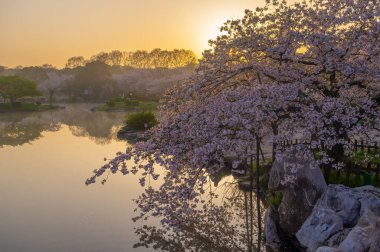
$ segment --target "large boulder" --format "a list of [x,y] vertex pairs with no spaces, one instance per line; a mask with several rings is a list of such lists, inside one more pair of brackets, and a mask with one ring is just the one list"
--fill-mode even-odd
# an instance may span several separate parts
[[374,187],[369,185],[360,187],[352,189],[354,190],[355,196],[360,202],[360,207],[361,205],[360,212],[360,216],[363,215],[365,209],[369,209],[378,216],[380,216],[380,189]]
[[[380,218],[368,208],[364,210],[363,214],[359,220],[358,223],[351,231],[345,239],[339,246],[339,249],[346,252],[363,252],[378,248],[378,242],[380,238]],[[378,249],[373,251],[379,251]]]
[[[371,226],[367,223],[377,223],[377,219],[373,216],[379,216],[380,202],[380,190],[371,186],[367,186],[353,189],[345,187],[342,185],[329,185],[323,196],[319,199],[312,212],[300,229],[296,234],[298,240],[307,250],[312,252],[316,251],[319,247],[327,245],[336,247],[345,252],[350,246],[356,249],[348,251],[362,251],[362,248],[366,248],[368,252],[369,244],[375,248],[377,246],[374,241],[368,242],[366,237],[370,234],[376,236],[376,231],[380,226]],[[352,243],[357,240],[357,243]]]
[[326,241],[334,234],[342,230],[343,228],[343,222],[341,218],[333,211],[329,209],[325,209],[317,207],[313,212],[311,216],[306,221],[303,225],[301,229],[297,232],[296,236],[301,245],[307,248],[307,251],[313,252],[317,250],[321,246],[326,245]]
[[327,187],[325,180],[319,168],[310,151],[303,145],[299,145],[294,148],[276,157],[276,161],[273,163],[270,175],[269,184],[269,189],[273,191],[278,191],[282,193],[283,197],[278,209],[279,217],[279,224],[282,230],[290,235],[294,235],[299,229],[310,214],[315,204]]

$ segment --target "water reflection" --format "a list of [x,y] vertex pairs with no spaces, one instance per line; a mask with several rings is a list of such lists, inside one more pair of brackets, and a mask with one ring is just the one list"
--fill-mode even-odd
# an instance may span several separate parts
[[[179,229],[175,228],[144,225],[136,229],[136,233],[139,237],[139,241],[134,246],[135,248],[142,247],[148,248],[152,246],[155,250],[177,252],[184,251],[213,251],[211,252],[240,251],[249,252],[258,251],[258,228],[256,203],[254,203],[256,199],[252,193],[239,190],[233,178],[229,175],[219,187],[215,189],[221,199],[217,200],[211,196],[202,206],[203,210],[194,212],[192,214],[180,215],[181,221],[181,225]],[[165,212],[156,218],[164,218]],[[187,211],[178,210],[183,213]],[[265,249],[261,249],[260,251],[265,251]]]
[[30,113],[6,113],[0,114],[0,147],[7,146],[17,146],[32,142],[42,137],[44,132],[51,132],[59,130],[64,125],[68,125],[70,130],[74,136],[88,138],[92,140],[97,144],[101,145],[108,144],[113,140],[117,140],[116,134],[125,117],[125,113],[117,113],[95,112],[90,111],[90,105],[68,105],[66,109],[53,111]]
[[[113,176],[105,186],[85,187],[84,182],[91,170],[101,166],[103,157],[112,157],[116,152],[125,149],[126,143],[116,140],[116,133],[125,118],[125,113],[90,112],[91,106],[81,105],[69,105],[65,110],[20,114],[0,114],[0,168],[2,175],[0,179],[0,227],[0,250],[9,252],[18,251],[57,251],[150,251],[154,250],[171,251],[256,251],[257,238],[257,222],[255,196],[247,192],[240,191],[228,168],[210,176],[209,188],[220,197],[208,197],[206,192],[204,198],[203,211],[198,211],[191,215],[183,211],[179,217],[183,219],[179,233],[158,224],[159,215],[143,223],[132,223],[131,218],[136,215],[131,199],[136,198],[144,191],[138,184],[138,178],[133,176]],[[132,229],[137,226],[136,237]]]

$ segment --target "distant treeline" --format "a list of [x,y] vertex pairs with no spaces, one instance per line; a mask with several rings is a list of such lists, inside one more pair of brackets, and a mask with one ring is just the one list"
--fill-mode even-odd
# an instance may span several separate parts
[[140,50],[133,52],[128,52],[116,50],[109,52],[101,52],[87,59],[82,56],[76,56],[69,58],[66,64],[66,68],[74,68],[84,66],[88,63],[97,61],[102,62],[108,65],[113,66],[126,66],[134,68],[144,69],[161,68],[177,68],[184,67],[197,64],[197,58],[195,54],[190,50],[181,49],[177,49],[170,51],[157,48],[149,52],[148,51]]
[[[71,101],[86,102],[103,102],[109,99],[122,96],[142,100],[156,100],[160,99],[167,88],[190,76],[195,68],[194,58],[185,59],[186,50],[175,50],[171,52],[183,56],[182,60],[178,60],[171,63],[166,63],[168,67],[158,67],[164,65],[164,63],[153,65],[153,63],[146,64],[139,67],[133,67],[129,65],[118,65],[115,60],[113,65],[108,63],[112,58],[101,57],[102,53],[96,55],[91,58],[92,60],[79,61],[75,64],[71,63],[70,67],[58,69],[50,65],[9,68],[0,66],[0,76],[18,76],[35,82],[39,90],[44,94],[46,101],[52,102],[57,101],[67,102]],[[146,54],[151,56],[160,51],[166,53],[158,49]],[[154,62],[165,62],[165,58],[160,59],[158,57]],[[133,53],[139,55],[141,51]],[[74,62],[71,57],[70,62]],[[0,102],[4,101],[0,98]]]

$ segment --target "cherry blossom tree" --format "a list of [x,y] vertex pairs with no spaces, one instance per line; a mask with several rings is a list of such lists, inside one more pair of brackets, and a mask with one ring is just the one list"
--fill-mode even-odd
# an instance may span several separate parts
[[57,73],[53,72],[48,72],[50,73],[47,73],[48,77],[47,79],[39,83],[38,86],[41,90],[47,94],[49,99],[49,104],[52,105],[53,100],[56,93],[63,85],[66,81],[71,79],[72,77],[73,76],[65,75],[58,75]]
[[[268,136],[276,143],[300,134],[315,150],[323,145],[325,150],[321,152],[321,163],[331,163],[339,169],[342,153],[351,149],[351,138],[364,135],[372,129],[377,129],[380,122],[378,105],[374,99],[380,80],[380,5],[378,0],[341,0],[337,1],[319,0],[302,1],[291,6],[284,1],[273,0],[255,11],[246,11],[242,19],[227,21],[221,29],[222,34],[210,42],[211,49],[205,51],[195,74],[186,81],[169,90],[163,101],[160,124],[148,132],[149,140],[139,143],[122,153],[99,169],[94,171],[94,175],[86,181],[87,185],[93,183],[106,172],[137,173],[141,174],[140,183],[143,187],[148,183],[147,189],[136,202],[140,211],[139,219],[158,216],[164,211],[166,217],[160,221],[176,230],[182,228],[176,216],[183,213],[194,214],[200,207],[199,198],[207,192],[206,186],[208,176],[217,172],[223,164],[226,156],[234,155],[233,168],[252,157],[257,160],[258,143]],[[159,179],[160,173],[163,177],[163,184],[157,188],[149,187],[149,179]],[[127,160],[132,160],[134,165],[127,166]],[[277,154],[281,157],[281,148]]]

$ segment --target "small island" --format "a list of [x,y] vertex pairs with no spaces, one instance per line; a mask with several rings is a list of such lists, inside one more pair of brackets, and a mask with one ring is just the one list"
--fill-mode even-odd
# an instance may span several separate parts
[[147,130],[157,125],[158,121],[156,118],[154,113],[150,111],[141,111],[129,115],[125,121],[125,126],[120,129],[117,134],[117,137],[122,140],[126,140],[132,143],[145,140],[147,139],[147,136],[143,133]]
[[42,92],[37,88],[37,83],[31,80],[15,75],[11,75],[9,76],[0,76],[0,97],[4,100],[0,105],[0,113],[9,112],[24,112],[41,111],[45,111],[51,109],[64,108],[56,105],[48,104],[42,104],[41,99],[34,98],[42,96]]
[[116,98],[110,99],[103,104],[99,106],[92,108],[92,111],[122,111],[120,112],[127,111],[131,111],[144,110],[148,111],[157,109],[158,105],[158,102],[153,100],[151,101],[140,100],[136,100],[129,98],[121,97]]

